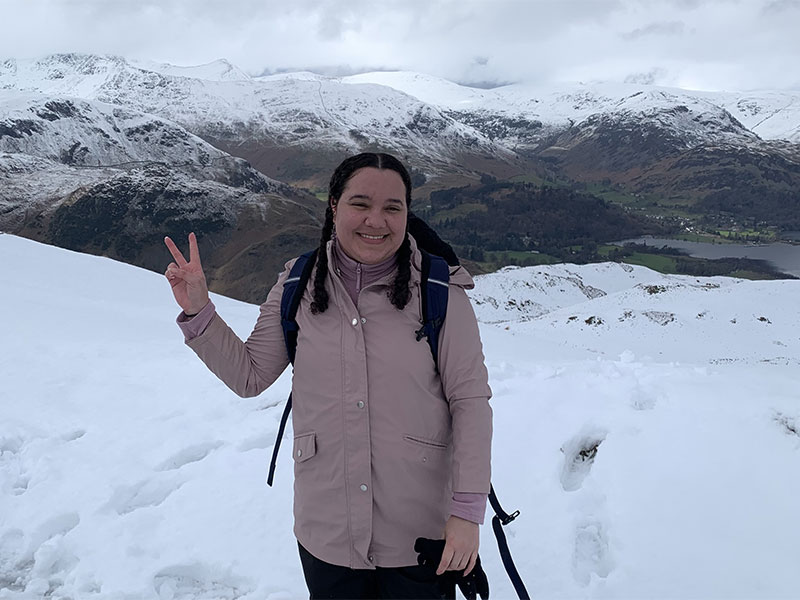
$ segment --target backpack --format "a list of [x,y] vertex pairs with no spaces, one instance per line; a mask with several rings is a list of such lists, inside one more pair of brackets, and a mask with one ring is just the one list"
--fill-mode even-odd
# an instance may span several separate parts
[[[458,265],[458,260],[452,249],[435,234],[424,222],[409,214],[409,228],[418,240],[419,228],[426,228],[419,237],[425,236],[423,243],[441,243],[449,249],[448,260],[428,252],[420,247],[422,257],[420,290],[423,322],[419,330],[415,332],[417,342],[426,337],[435,365],[438,373],[438,346],[439,334],[446,316],[449,291],[449,264]],[[294,365],[299,327],[295,318],[301,299],[306,288],[316,261],[318,248],[300,256],[294,264],[285,282],[281,302],[281,322],[289,360]],[[489,501],[495,513],[492,524],[504,566],[521,600],[529,600],[529,596],[512,560],[503,527],[511,522],[520,514],[518,510],[509,515],[502,508],[490,484]],[[272,487],[279,449],[291,409],[292,397],[290,392],[280,423],[270,465],[267,484]],[[412,228],[412,219],[419,222]]]

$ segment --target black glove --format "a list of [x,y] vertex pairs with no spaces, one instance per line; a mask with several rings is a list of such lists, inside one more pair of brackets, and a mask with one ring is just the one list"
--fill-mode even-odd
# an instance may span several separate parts
[[[464,570],[458,571],[447,571],[439,577],[451,580],[460,589],[466,600],[476,600],[479,595],[482,600],[489,600],[489,586],[487,577],[481,566],[480,558],[478,555],[475,565],[469,575],[464,576]],[[429,566],[435,569],[439,566],[445,545],[445,540],[435,540],[424,538],[416,538],[414,549],[418,554],[418,564]]]

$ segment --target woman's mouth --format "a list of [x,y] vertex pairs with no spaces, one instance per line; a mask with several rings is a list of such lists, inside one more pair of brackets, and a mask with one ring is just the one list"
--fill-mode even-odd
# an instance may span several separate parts
[[378,235],[373,235],[362,233],[358,233],[359,236],[364,239],[374,241],[378,241],[382,240],[387,237],[388,237],[388,234]]

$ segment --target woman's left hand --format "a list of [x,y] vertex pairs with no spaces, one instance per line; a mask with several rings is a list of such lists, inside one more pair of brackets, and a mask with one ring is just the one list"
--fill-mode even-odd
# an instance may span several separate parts
[[445,527],[445,547],[442,553],[442,558],[436,572],[438,576],[449,570],[465,570],[464,575],[468,575],[474,567],[478,555],[479,543],[479,525],[467,520],[452,515],[448,520]]

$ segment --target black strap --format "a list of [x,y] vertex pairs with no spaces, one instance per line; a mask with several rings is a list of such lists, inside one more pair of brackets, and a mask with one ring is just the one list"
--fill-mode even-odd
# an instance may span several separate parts
[[530,600],[530,597],[520,576],[514,564],[503,528],[506,525],[510,523],[519,515],[519,511],[515,511],[510,515],[504,511],[498,500],[494,491],[493,487],[490,487],[489,500],[496,516],[492,520],[492,525],[495,535],[503,564],[520,600]]
[[[293,266],[285,283],[281,303],[281,320],[287,352],[290,362],[294,364],[296,354],[297,338],[299,328],[296,322],[296,314],[301,300],[316,261],[318,250],[316,249],[300,256]],[[268,485],[272,487],[278,454],[292,406],[292,396],[290,392],[282,415],[273,450],[267,481]]]
[[296,351],[298,328],[296,321],[296,316],[299,305],[307,285],[317,257],[318,248],[300,256],[293,266],[284,284],[281,306],[281,323],[284,333],[284,338],[290,363],[294,364]]
[[267,480],[267,484],[271,487],[273,482],[277,459],[280,446],[291,409],[292,405],[292,396],[290,391],[281,419],[276,439],[274,446]]

